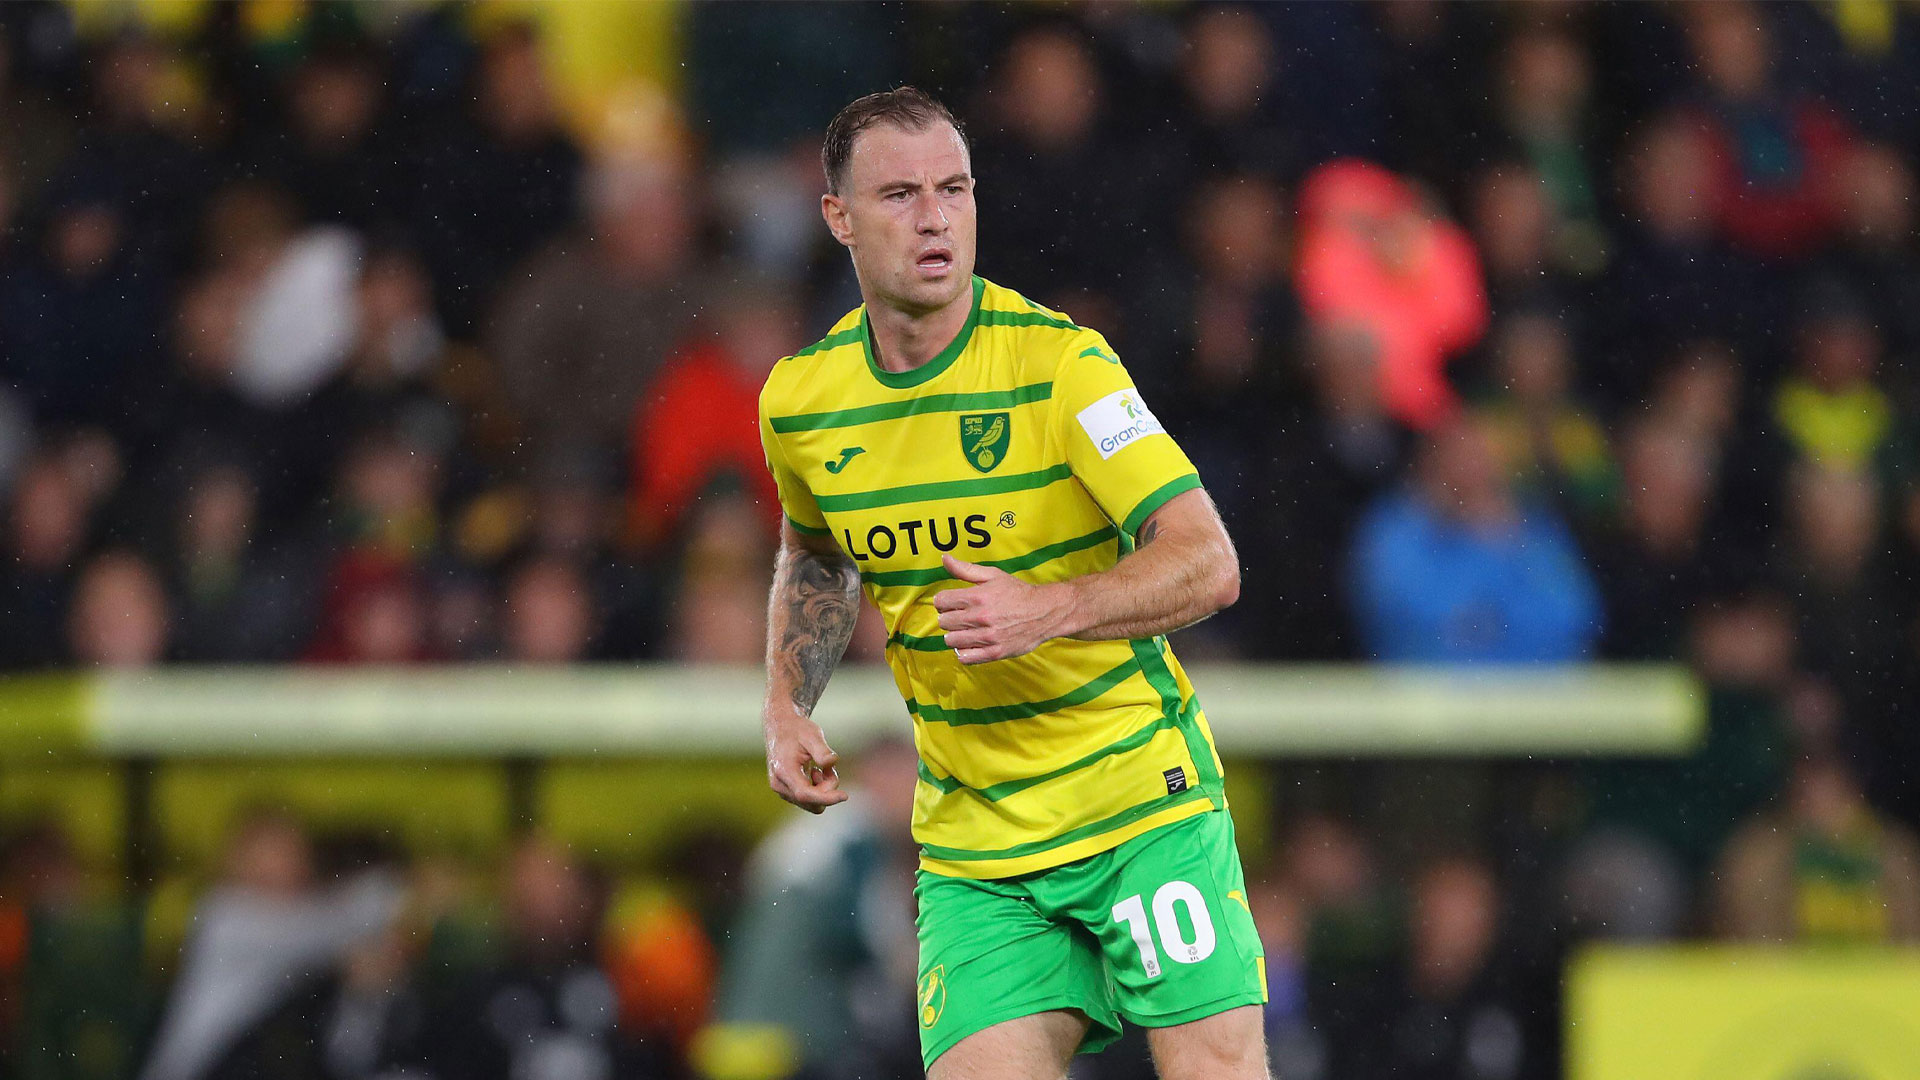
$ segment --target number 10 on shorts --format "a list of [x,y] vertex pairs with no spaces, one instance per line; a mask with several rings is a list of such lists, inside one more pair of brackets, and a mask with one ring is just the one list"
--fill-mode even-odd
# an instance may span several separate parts
[[[1152,902],[1154,928],[1158,931],[1160,946],[1174,962],[1186,964],[1198,963],[1212,954],[1216,944],[1215,930],[1202,894],[1194,885],[1181,879],[1163,884],[1154,894]],[[1142,894],[1134,894],[1112,908],[1112,919],[1126,924],[1140,954],[1143,970],[1148,978],[1157,978],[1161,972],[1161,963],[1149,925]],[[1187,941],[1175,913],[1175,904],[1184,904],[1193,927],[1194,939]]]

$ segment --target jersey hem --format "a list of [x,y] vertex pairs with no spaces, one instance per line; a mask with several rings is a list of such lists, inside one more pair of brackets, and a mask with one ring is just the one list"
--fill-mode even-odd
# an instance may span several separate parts
[[1171,824],[1221,807],[1224,803],[1209,796],[1170,807],[1106,832],[1032,854],[998,859],[970,860],[941,859],[922,854],[919,865],[922,870],[941,876],[985,880],[1013,877],[1048,869],[1105,852],[1158,827]]

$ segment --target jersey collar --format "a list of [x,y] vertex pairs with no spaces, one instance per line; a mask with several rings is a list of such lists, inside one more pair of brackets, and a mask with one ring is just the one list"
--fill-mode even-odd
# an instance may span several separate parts
[[936,377],[950,367],[967,345],[978,323],[985,282],[976,274],[972,279],[972,303],[968,317],[960,331],[949,345],[925,364],[907,371],[895,372],[885,370],[876,362],[867,310],[862,306],[860,321],[860,340],[869,369],[877,381],[890,388],[902,389],[918,386]]

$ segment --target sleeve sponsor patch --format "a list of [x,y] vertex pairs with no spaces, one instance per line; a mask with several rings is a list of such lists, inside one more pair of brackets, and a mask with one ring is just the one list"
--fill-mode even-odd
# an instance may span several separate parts
[[1077,420],[1093,442],[1103,460],[1109,459],[1117,452],[1133,442],[1152,435],[1165,435],[1165,429],[1148,409],[1136,388],[1128,387],[1098,400],[1077,413]]

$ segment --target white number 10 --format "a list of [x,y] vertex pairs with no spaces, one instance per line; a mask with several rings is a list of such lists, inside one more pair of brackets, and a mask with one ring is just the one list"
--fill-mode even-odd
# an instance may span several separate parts
[[[1203,961],[1213,952],[1216,944],[1216,934],[1203,896],[1195,886],[1185,881],[1175,880],[1166,883],[1155,892],[1152,902],[1154,921],[1162,947],[1173,962],[1189,964]],[[1161,967],[1140,894],[1134,894],[1112,908],[1112,919],[1127,924],[1132,938],[1139,950],[1144,971],[1149,979],[1160,975]],[[1193,926],[1194,940],[1186,941],[1173,909],[1176,903],[1184,903]]]

